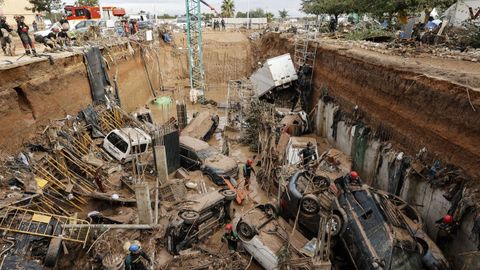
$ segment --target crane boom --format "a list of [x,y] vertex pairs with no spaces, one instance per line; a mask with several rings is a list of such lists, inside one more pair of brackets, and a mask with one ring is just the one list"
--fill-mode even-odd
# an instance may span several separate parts
[[207,6],[209,8],[213,11],[216,13],[214,14],[218,14],[217,10],[206,2],[202,0],[200,0],[200,2]]

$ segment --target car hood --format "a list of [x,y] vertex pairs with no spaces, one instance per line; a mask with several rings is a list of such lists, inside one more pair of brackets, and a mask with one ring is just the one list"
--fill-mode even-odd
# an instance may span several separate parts
[[215,155],[210,157],[205,160],[204,163],[207,166],[218,171],[223,172],[227,172],[237,167],[235,160],[222,154],[217,154]]

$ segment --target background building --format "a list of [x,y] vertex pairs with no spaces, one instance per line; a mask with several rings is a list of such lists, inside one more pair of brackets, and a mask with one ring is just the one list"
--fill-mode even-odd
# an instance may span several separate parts
[[4,4],[0,4],[0,15],[6,16],[7,18],[7,22],[12,26],[16,25],[14,18],[15,15],[21,15],[25,16],[25,22],[29,25],[31,25],[35,18],[35,14],[31,11],[25,9],[30,6],[30,4],[28,0],[4,0]]

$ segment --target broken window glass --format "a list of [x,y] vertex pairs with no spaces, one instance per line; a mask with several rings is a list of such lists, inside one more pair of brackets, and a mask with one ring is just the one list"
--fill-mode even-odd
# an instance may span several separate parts
[[123,153],[126,153],[128,149],[128,143],[121,138],[120,136],[115,133],[110,133],[112,134],[108,135],[107,140],[118,149]]

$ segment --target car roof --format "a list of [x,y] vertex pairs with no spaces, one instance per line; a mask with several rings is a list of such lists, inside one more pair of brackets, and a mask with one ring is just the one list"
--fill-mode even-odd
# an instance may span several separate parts
[[311,137],[290,137],[290,144],[294,147],[304,147],[306,146],[308,142],[311,142],[315,147],[317,144],[317,142],[315,138]]
[[128,141],[131,140],[133,144],[146,143],[151,142],[151,137],[144,131],[138,128],[124,128],[120,129],[116,129],[111,132],[113,132],[121,136],[124,140]]
[[205,150],[203,149],[207,149],[211,146],[208,143],[198,139],[188,136],[180,136],[180,144],[187,147],[192,149],[196,151]]

